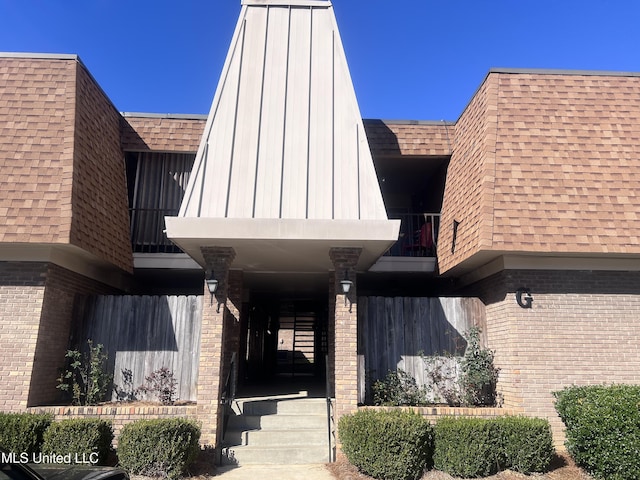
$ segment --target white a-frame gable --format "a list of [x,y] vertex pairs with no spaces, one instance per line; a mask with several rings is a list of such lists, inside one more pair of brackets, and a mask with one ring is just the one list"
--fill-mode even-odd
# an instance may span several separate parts
[[[325,0],[244,0],[238,22],[207,121],[188,187],[178,216],[166,218],[167,236],[202,264],[199,252],[201,246],[233,246],[236,251],[235,266],[247,269],[326,270],[329,260],[326,251],[329,247],[358,246],[363,248],[362,268],[366,268],[397,239],[399,225],[387,217],[331,3]],[[284,250],[290,254],[299,250],[302,257],[297,259],[277,253]],[[309,262],[311,251],[322,257]]]

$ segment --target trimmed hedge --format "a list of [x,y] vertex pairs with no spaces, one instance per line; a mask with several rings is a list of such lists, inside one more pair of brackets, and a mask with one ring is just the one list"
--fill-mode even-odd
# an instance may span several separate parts
[[492,475],[499,471],[510,469],[523,473],[543,472],[548,468],[554,453],[551,430],[548,421],[538,418],[516,417],[505,416],[492,419],[457,417],[443,418],[436,423],[435,432],[434,467],[455,476],[466,477],[479,477]]
[[478,418],[459,418],[450,417],[440,419],[435,426],[435,446],[433,459],[435,468],[454,476],[465,477],[479,477],[491,475],[499,471],[502,463],[502,449],[500,443],[496,441],[499,431],[494,421]]
[[597,478],[612,480],[640,479],[640,386],[626,385],[612,385],[610,386],[595,386],[569,387],[554,393],[556,400],[555,408],[566,427],[566,447],[578,465]]
[[42,446],[42,453],[63,455],[71,454],[72,458],[82,462],[95,461],[101,465],[105,465],[112,449],[111,445],[114,437],[111,423],[105,420],[94,418],[80,418],[76,419],[68,419],[52,423],[44,434],[44,442]]
[[433,429],[427,420],[416,412],[405,410],[368,410],[364,409],[340,418],[338,428],[342,449],[349,461],[362,472],[377,479],[414,480],[420,478],[426,468],[430,467],[433,449]]
[[185,472],[188,467],[195,459],[199,452],[200,427],[192,420],[178,418],[166,419],[138,420],[125,426],[119,436],[117,452],[120,465],[130,473],[134,474],[175,479]]
[[43,441],[43,437],[46,430],[53,420],[53,416],[49,414],[9,413],[0,413],[0,446],[6,450],[17,454],[26,453],[30,456],[34,453],[40,452]]
[[549,466],[553,458],[554,452],[552,432],[548,421],[544,419],[524,417],[512,417],[507,416],[494,419],[500,431],[500,437],[503,453],[503,468],[517,471],[524,474],[544,472]]

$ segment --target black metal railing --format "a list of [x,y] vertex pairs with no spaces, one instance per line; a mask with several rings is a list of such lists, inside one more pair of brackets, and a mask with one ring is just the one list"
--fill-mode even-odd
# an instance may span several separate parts
[[401,223],[399,237],[398,241],[384,254],[387,256],[416,257],[435,257],[436,255],[438,234],[440,225],[440,213],[417,213],[415,214],[409,214],[391,215],[390,219],[400,219]]
[[179,253],[183,251],[166,237],[164,216],[177,216],[178,210],[174,209],[165,209],[137,208],[135,209],[130,209],[132,249],[134,253]]
[[223,406],[223,420],[222,439],[224,440],[227,431],[229,419],[233,412],[232,408],[236,393],[237,363],[237,353],[233,352],[231,357],[229,369],[223,388],[220,401]]
[[329,356],[325,354],[325,392],[327,411],[328,444],[329,462],[334,462],[335,458],[333,446],[334,442],[333,438],[334,436],[333,420],[332,407],[332,402],[330,394],[330,384],[329,361]]

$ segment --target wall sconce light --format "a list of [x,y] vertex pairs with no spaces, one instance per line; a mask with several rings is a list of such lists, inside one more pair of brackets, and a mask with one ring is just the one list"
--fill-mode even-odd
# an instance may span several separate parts
[[[213,304],[213,300],[215,292],[217,291],[218,285],[219,284],[218,280],[214,278],[214,274],[212,270],[210,271],[209,271],[206,277],[206,284],[208,289],[211,296],[211,305]],[[217,312],[219,313],[219,310],[220,306],[218,303],[218,308]]]
[[516,290],[516,300],[518,304],[521,308],[530,309],[532,308],[533,297],[532,297],[530,292],[527,288],[521,287]]
[[[345,307],[347,304],[348,295],[353,285],[353,283],[348,277],[348,272],[349,271],[345,270],[345,278],[339,282],[342,290],[342,292],[345,296]],[[351,312],[351,308],[352,304],[350,302],[349,307],[349,312]]]

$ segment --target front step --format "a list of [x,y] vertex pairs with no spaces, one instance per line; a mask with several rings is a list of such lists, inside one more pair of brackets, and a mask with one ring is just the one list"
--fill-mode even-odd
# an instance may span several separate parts
[[330,460],[327,446],[313,446],[305,447],[299,446],[295,447],[289,446],[246,446],[222,447],[221,465],[268,465],[277,464],[281,465],[292,464],[311,464],[328,463]]
[[230,416],[222,453],[222,465],[323,463],[330,462],[326,404],[326,400],[321,398],[291,398],[271,399],[252,398],[237,400],[234,405],[234,415]]

